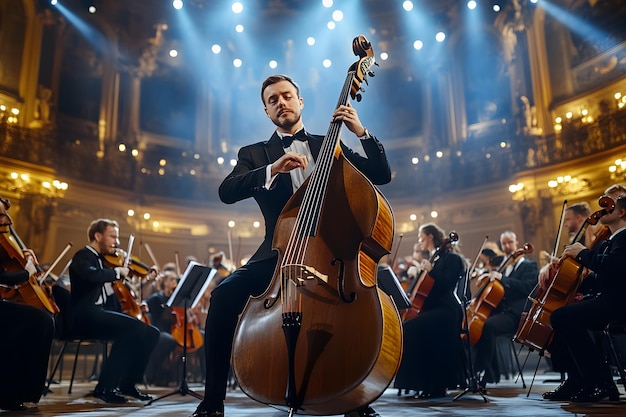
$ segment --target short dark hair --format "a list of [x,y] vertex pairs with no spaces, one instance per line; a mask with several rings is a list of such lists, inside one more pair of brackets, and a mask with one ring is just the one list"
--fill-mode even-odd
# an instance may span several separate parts
[[297,93],[298,99],[300,96],[300,89],[296,82],[290,77],[286,75],[278,74],[267,77],[264,81],[262,85],[261,92],[261,97],[263,104],[265,104],[263,95],[266,88],[271,85],[281,81],[287,81],[295,87]]
[[570,210],[575,214],[581,215],[584,217],[589,217],[591,214],[591,208],[587,202],[581,202],[572,205],[566,208],[568,209],[565,210]]
[[102,233],[110,226],[119,228],[118,223],[114,220],[106,219],[103,218],[92,221],[88,229],[88,236],[89,242],[93,242],[95,239],[95,233]]

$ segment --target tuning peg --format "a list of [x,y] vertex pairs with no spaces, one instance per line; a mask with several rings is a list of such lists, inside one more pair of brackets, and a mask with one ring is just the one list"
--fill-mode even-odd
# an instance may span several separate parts
[[357,102],[360,102],[362,99],[362,97],[360,93],[357,93],[355,97]]
[[372,71],[368,71],[368,76],[371,77],[375,77],[376,74]]

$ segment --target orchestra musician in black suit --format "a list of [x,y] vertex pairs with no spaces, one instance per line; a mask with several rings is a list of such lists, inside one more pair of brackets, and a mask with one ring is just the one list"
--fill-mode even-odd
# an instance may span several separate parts
[[500,280],[504,288],[504,295],[498,306],[494,309],[485,321],[481,336],[474,349],[476,356],[475,371],[482,375],[479,382],[481,387],[485,389],[486,383],[492,383],[499,382],[500,373],[495,355],[498,336],[504,336],[511,337],[516,333],[523,310],[527,307],[527,299],[537,282],[539,270],[536,262],[522,255],[515,258],[511,258],[518,250],[518,242],[516,234],[511,231],[506,231],[500,234],[500,244],[505,255],[503,262],[507,262],[507,259],[513,259],[502,272],[492,271],[478,279]]
[[128,396],[144,401],[151,400],[151,396],[140,391],[135,385],[142,380],[148,360],[159,339],[159,331],[156,327],[148,325],[136,318],[120,312],[109,310],[104,306],[112,304],[107,300],[117,297],[105,289],[105,284],[128,277],[129,267],[107,267],[105,255],[114,255],[119,243],[119,227],[117,221],[106,219],[97,219],[92,222],[88,229],[89,244],[76,252],[69,269],[71,284],[71,294],[70,311],[72,323],[72,333],[79,337],[91,339],[101,339],[113,342],[108,356],[103,363],[98,382],[94,390],[94,396],[108,403],[125,403]]
[[[0,344],[0,356],[3,362],[0,372],[0,409],[9,410],[26,410],[25,402],[38,403],[44,391],[48,363],[55,326],[53,316],[46,310],[23,303],[0,298],[0,327],[3,340]],[[11,287],[22,284],[38,272],[36,267],[38,263],[35,253],[29,249],[22,249],[24,265],[16,268],[9,267],[9,264],[15,265],[4,246],[0,246],[0,284]],[[8,239],[9,228],[13,223],[7,211],[11,205],[8,199],[0,197],[0,231],[2,239]]]
[[[205,397],[193,414],[194,417],[216,417],[223,416],[233,337],[239,315],[243,310],[249,296],[259,296],[269,286],[277,261],[277,254],[271,247],[276,223],[282,209],[294,192],[311,173],[322,144],[323,136],[309,134],[304,128],[302,113],[304,102],[298,86],[289,76],[275,75],[267,78],[262,84],[261,96],[266,114],[277,128],[269,139],[242,147],[239,152],[237,164],[219,187],[219,196],[224,203],[231,204],[250,198],[254,198],[263,214],[265,222],[265,237],[261,245],[247,263],[231,274],[213,290],[205,328],[206,378]],[[360,155],[341,142],[341,147],[345,156],[352,164],[375,184],[385,184],[391,180],[391,173],[383,146],[362,124],[355,109],[350,104],[337,106],[333,114],[333,120],[343,121],[346,127],[359,138],[366,156]],[[379,415],[370,407],[366,407],[353,414],[363,417],[374,417]]]
[[[599,218],[601,223],[608,226],[612,233],[608,239],[590,249],[578,242],[566,246],[561,257],[569,256],[585,267],[592,271],[583,282],[587,289],[585,298],[555,310],[552,314],[550,322],[554,332],[554,340],[550,348],[553,355],[558,354],[559,360],[567,373],[567,378],[557,389],[543,394],[544,399],[559,401],[586,402],[596,402],[608,397],[612,401],[620,398],[601,347],[597,340],[592,336],[593,332],[602,330],[611,322],[626,322],[626,312],[623,299],[626,292],[626,281],[623,274],[626,269],[626,186],[617,184],[606,189],[605,194],[613,198],[616,204],[614,211]],[[554,345],[560,348],[553,353]]]

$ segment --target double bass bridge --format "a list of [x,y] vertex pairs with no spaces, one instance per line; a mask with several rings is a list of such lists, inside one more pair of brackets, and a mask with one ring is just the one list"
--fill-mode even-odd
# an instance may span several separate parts
[[281,273],[284,280],[288,280],[294,283],[297,287],[304,286],[306,281],[313,280],[321,281],[328,285],[328,275],[323,274],[311,266],[300,264],[288,264],[281,267]]

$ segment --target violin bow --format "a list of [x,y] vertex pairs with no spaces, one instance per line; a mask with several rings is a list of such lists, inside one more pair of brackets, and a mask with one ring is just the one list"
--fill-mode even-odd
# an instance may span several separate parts
[[552,255],[553,260],[557,255],[558,245],[561,237],[562,228],[567,205],[567,201],[566,198],[563,202],[561,217],[559,224],[558,230]]
[[485,246],[488,240],[489,236],[487,235],[486,235],[479,249],[471,267],[467,272],[467,280],[471,279],[472,270],[473,271],[474,271],[481,253]]
[[38,279],[39,284],[42,285],[45,281],[48,276],[49,276],[58,263],[65,255],[73,245],[72,241],[68,243],[52,264],[50,266],[46,272]]
[[153,263],[157,268],[157,270],[160,270],[160,268],[155,256],[154,255],[148,243],[143,243],[143,245],[148,253],[148,254],[151,259]]
[[124,268],[128,268],[129,263],[130,263],[132,247],[134,242],[135,235],[133,234],[132,233],[129,237],[128,247],[127,252],[126,259],[125,257],[123,266]]

